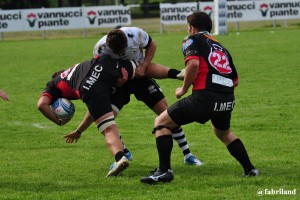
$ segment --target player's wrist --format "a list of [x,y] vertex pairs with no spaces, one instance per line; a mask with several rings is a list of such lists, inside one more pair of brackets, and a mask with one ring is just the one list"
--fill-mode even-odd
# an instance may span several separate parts
[[77,128],[75,132],[79,134],[80,135],[81,135],[83,131],[81,131],[78,129]]

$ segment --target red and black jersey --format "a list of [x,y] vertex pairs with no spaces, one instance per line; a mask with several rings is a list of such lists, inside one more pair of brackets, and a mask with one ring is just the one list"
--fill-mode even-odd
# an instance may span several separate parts
[[46,87],[42,95],[50,97],[52,103],[56,99],[61,97],[66,98],[70,100],[82,99],[84,95],[92,91],[98,90],[99,92],[106,93],[110,93],[111,88],[113,87],[117,79],[122,76],[121,68],[123,67],[129,71],[131,67],[132,63],[128,60],[119,60],[113,59],[107,55],[103,55],[103,56],[86,61],[75,65],[71,67],[65,71],[57,75],[52,81],[48,82]]
[[238,75],[230,54],[220,43],[210,36],[208,32],[200,32],[197,34],[191,35],[187,37],[183,40],[182,47],[183,52],[185,59],[185,63],[191,59],[195,59],[199,60],[199,67],[196,78],[193,84],[193,91],[198,90],[207,90],[221,92],[233,92],[234,88],[233,86],[233,82],[238,79]]

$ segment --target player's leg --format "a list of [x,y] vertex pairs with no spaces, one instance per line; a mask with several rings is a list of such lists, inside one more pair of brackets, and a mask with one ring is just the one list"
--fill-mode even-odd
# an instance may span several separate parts
[[[88,92],[83,96],[82,101],[86,104],[89,111],[99,131],[105,136],[106,144],[111,153],[114,157],[117,164],[108,172],[107,176],[116,176],[120,174],[129,164],[129,162],[124,153],[123,148],[122,142],[119,137],[119,133],[117,128],[112,109],[110,98],[110,94],[106,93],[101,90],[101,85],[93,85],[99,90],[92,90],[92,92]],[[101,102],[101,104],[98,103]]]
[[[190,123],[195,121],[199,119],[199,114],[202,114],[202,111],[198,112],[199,109],[195,109],[200,105],[194,105],[195,100],[193,100],[194,96],[190,96],[180,100],[174,104],[169,107],[155,119],[153,132],[155,133],[156,139],[157,148],[159,155],[159,169],[153,172],[150,176],[144,177],[141,180],[141,182],[146,183],[153,184],[157,182],[168,182],[174,179],[173,171],[171,170],[170,157],[172,149],[172,136],[171,138],[172,131],[171,130],[182,125]],[[207,121],[207,117],[201,119],[202,115],[200,115],[201,120],[198,120],[204,123]],[[202,101],[198,104],[202,105]]]
[[191,153],[188,142],[183,131],[182,127],[177,127],[173,129],[172,130],[172,136],[173,138],[177,143],[182,151],[182,152],[184,156],[184,163],[188,165],[190,165],[201,166],[205,164],[196,157],[196,156]]
[[[128,104],[130,100],[131,91],[130,90],[131,85],[130,81],[126,83],[121,87],[115,88],[113,93],[111,95],[111,103],[112,108],[115,118],[116,118],[119,112],[120,112],[124,105]],[[123,144],[125,156],[126,156],[128,160],[132,160],[133,158],[132,154],[131,153],[126,146],[123,140],[122,139],[121,135],[119,132],[119,137],[121,140]],[[115,163],[113,163],[110,168],[112,168],[114,164]]]
[[143,183],[153,184],[159,182],[169,182],[173,180],[174,178],[173,172],[171,168],[171,154],[173,146],[173,144],[171,128],[177,127],[178,125],[174,123],[168,115],[167,111],[165,111],[155,119],[153,133],[155,134],[156,140],[156,145],[159,157],[159,168],[155,169],[149,176],[142,177],[140,181]]
[[175,79],[180,79],[177,75],[181,73],[181,71],[176,69],[167,67],[159,64],[153,63],[151,63],[147,68],[145,73],[146,75],[147,76],[151,78],[160,79],[170,78]]
[[233,133],[229,128],[224,130],[221,130],[215,127],[217,123],[213,121],[212,129],[215,134],[224,144],[227,148],[230,153],[242,166],[244,170],[245,174],[245,176],[257,176],[259,175],[259,171],[253,166],[249,158],[248,154],[242,141],[236,136]]
[[[186,138],[183,130],[182,127],[177,127],[173,129],[172,130],[172,136],[175,141],[176,141],[182,152],[184,156],[184,163],[189,165],[193,165],[200,166],[204,164],[203,162],[202,162],[195,156],[191,153],[188,142]],[[158,98],[154,98],[148,99],[152,101],[145,100],[144,102],[150,107],[151,107],[154,112],[158,115],[160,114],[167,109],[167,102],[165,98],[163,97],[162,99],[155,103],[155,104],[153,107],[152,104],[153,100],[161,98],[161,96]],[[156,94],[159,95],[161,94]]]
[[115,120],[114,119],[113,112],[110,112],[103,115],[94,121],[97,126],[99,130],[105,137],[106,144],[112,155],[115,157],[116,165],[108,172],[107,177],[110,176],[117,176],[124,170],[128,167],[129,163],[128,159],[125,156],[123,149],[123,145],[121,140],[120,140],[118,131]]

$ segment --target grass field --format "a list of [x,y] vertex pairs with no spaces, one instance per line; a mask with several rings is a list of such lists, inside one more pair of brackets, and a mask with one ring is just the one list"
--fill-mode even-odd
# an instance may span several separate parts
[[[73,64],[91,58],[92,48],[98,37],[37,40],[7,41],[0,42],[0,88],[9,93],[10,102],[0,101],[0,199],[17,199],[21,200],[46,199],[140,199],[148,200],[171,199],[299,199],[300,185],[299,155],[300,99],[299,81],[300,71],[299,67],[300,59],[299,51],[300,37],[300,29],[273,29],[241,31],[239,35],[234,33],[215,37],[230,50],[239,73],[240,85],[236,91],[236,105],[232,121],[232,129],[243,141],[255,166],[261,170],[261,176],[253,178],[244,178],[242,168],[232,157],[220,141],[212,134],[209,123],[201,125],[195,123],[183,126],[193,154],[206,163],[204,167],[187,166],[183,164],[183,155],[175,142],[172,155],[172,165],[175,175],[174,181],[169,184],[160,184],[153,186],[141,184],[139,179],[157,166],[157,153],[154,137],[151,132],[155,115],[133,96],[131,101],[121,112],[117,119],[118,125],[124,141],[135,157],[130,166],[119,178],[104,178],[113,159],[105,145],[104,139],[93,126],[87,130],[77,144],[66,144],[63,138],[64,135],[74,130],[80,122],[86,110],[85,105],[79,101],[75,101],[76,113],[72,120],[64,127],[58,127],[41,115],[36,108],[37,100],[54,70],[68,67]],[[181,42],[186,33],[152,34],[152,36],[158,45],[155,62],[181,69],[183,65],[183,57],[181,51]],[[182,82],[174,80],[158,80],[170,104],[176,101],[174,91]],[[258,196],[257,191],[262,190],[296,190],[297,195],[270,195]]]

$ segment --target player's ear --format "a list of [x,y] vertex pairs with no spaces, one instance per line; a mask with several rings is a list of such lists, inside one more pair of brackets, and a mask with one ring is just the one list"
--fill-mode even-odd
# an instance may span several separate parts
[[196,28],[194,26],[190,26],[190,31],[193,35],[194,34],[198,32]]

